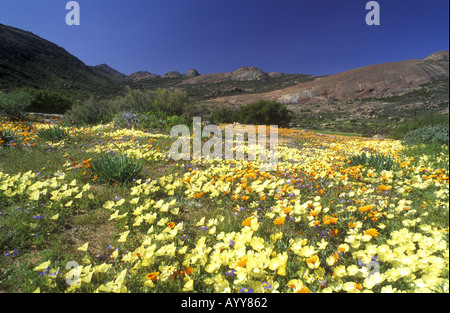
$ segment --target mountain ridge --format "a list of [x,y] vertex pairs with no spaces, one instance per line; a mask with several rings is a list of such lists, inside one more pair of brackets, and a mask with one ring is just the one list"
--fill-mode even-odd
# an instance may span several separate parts
[[176,89],[184,91],[197,100],[205,100],[211,103],[230,105],[240,105],[261,99],[275,100],[290,105],[294,105],[311,102],[328,102],[334,99],[346,99],[389,96],[401,94],[413,90],[422,84],[437,79],[449,79],[449,51],[439,51],[421,59],[413,59],[396,62],[374,64],[327,76],[319,76],[300,74],[287,74],[276,72],[267,73],[255,66],[244,66],[231,72],[200,74],[194,68],[183,74],[174,70],[163,75],[153,74],[147,71],[139,71],[126,76],[105,63],[92,66],[87,65],[61,47],[28,31],[0,24],[0,90],[9,90],[25,87],[54,89],[87,97],[93,94],[106,95],[110,96],[124,92],[126,87],[155,89],[160,88]]

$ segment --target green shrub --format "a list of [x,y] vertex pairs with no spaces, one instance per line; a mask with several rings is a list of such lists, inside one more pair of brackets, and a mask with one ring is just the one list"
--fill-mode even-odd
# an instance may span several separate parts
[[22,91],[18,91],[20,92],[15,92],[7,94],[3,93],[0,93],[0,114],[4,115],[11,120],[22,120],[26,119],[26,110],[30,105],[33,99],[33,97]]
[[[404,124],[396,128],[391,131],[390,136],[394,139],[398,140],[402,140],[407,133],[414,130],[422,128],[427,126],[431,126],[430,123],[431,123],[429,114],[425,114],[419,118],[412,120],[408,121]],[[434,113],[433,116],[433,126],[449,126],[449,114],[444,114]]]
[[55,142],[71,138],[67,130],[60,126],[54,126],[48,128],[42,129],[37,132],[37,137],[49,141]]
[[108,101],[108,105],[113,111],[118,112],[126,111],[125,112],[143,113],[155,111],[160,111],[169,116],[178,115],[182,115],[184,108],[188,105],[189,100],[186,94],[180,91],[170,91],[165,89],[149,90],[134,90],[129,88],[127,94],[123,96],[117,97]]
[[102,123],[107,123],[111,121],[115,113],[115,111],[105,102],[97,100],[91,98],[81,103],[74,105],[71,109],[64,114],[63,124],[69,125],[73,124],[78,125],[94,125]]
[[273,125],[277,125],[281,127],[287,127],[291,119],[291,114],[289,110],[283,105],[275,101],[263,100],[259,100],[259,101],[251,103],[241,107],[233,113],[233,121],[245,124]]
[[27,109],[28,112],[48,113],[59,114],[63,114],[67,111],[70,110],[73,104],[71,100],[55,92],[47,90],[34,90],[29,93],[34,97],[30,105]]
[[121,184],[130,182],[134,179],[138,178],[143,168],[142,162],[138,160],[137,161],[130,158],[125,154],[119,153],[102,153],[97,159],[93,159],[91,163],[93,172],[97,175],[99,180],[103,180],[112,183],[119,183]]
[[222,123],[232,123],[233,121],[233,111],[230,109],[226,107],[225,107],[221,109],[213,112],[211,118],[213,123],[219,124]]
[[377,153],[371,154],[361,153],[363,154],[355,155],[351,156],[348,164],[351,166],[356,166],[361,165],[368,168],[372,168],[379,172],[383,170],[387,170],[389,171],[393,169],[396,163],[395,163],[394,159],[387,155]]
[[141,128],[150,129],[163,129],[165,125],[166,115],[162,112],[158,110],[154,111],[148,112],[144,114],[141,113],[139,116],[139,124]]
[[438,126],[430,127],[432,126],[427,126],[408,132],[403,138],[403,142],[409,145],[425,143],[445,144],[448,145],[449,143],[449,126]]
[[151,129],[157,129],[161,130],[166,131],[170,130],[173,126],[178,125],[189,125],[184,118],[176,115],[172,116],[168,116],[162,111],[157,110],[152,112],[148,112],[145,114],[139,114],[139,118],[138,125],[140,128]]

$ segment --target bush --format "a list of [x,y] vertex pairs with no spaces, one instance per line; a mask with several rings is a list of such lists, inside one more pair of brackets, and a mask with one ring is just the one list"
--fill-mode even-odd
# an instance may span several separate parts
[[121,183],[121,184],[130,182],[137,178],[141,172],[143,168],[142,162],[131,159],[126,155],[121,153],[105,153],[100,155],[97,159],[94,159],[91,163],[92,169],[95,174],[97,174],[99,180],[103,180],[112,183]]
[[395,165],[395,162],[390,156],[376,153],[374,154],[369,154],[363,153],[359,155],[353,155],[350,159],[348,164],[351,166],[355,166],[362,165],[362,166],[375,169],[378,172],[385,170],[389,171],[393,169]]
[[189,125],[183,117],[174,115],[175,116],[166,116],[166,114],[158,110],[153,112],[149,112],[145,114],[140,114],[139,121],[139,127],[144,128],[159,129],[165,131],[170,130],[173,126],[178,125]]
[[[402,140],[407,133],[414,130],[422,128],[427,126],[431,126],[430,123],[430,118],[429,114],[425,114],[419,118],[411,120],[400,126],[391,131],[390,135],[393,139]],[[449,114],[443,114],[435,113],[433,116],[433,126],[449,126]]]
[[259,101],[251,103],[241,107],[233,113],[233,120],[240,123],[245,124],[273,125],[277,125],[281,127],[287,127],[291,119],[291,114],[289,110],[283,105],[275,101],[263,100],[259,100]]
[[230,109],[226,107],[225,107],[221,109],[213,112],[211,118],[213,123],[219,124],[222,123],[232,123],[233,121],[233,111]]
[[449,145],[449,126],[427,126],[408,132],[403,138],[404,143],[410,145],[425,143],[444,144]]
[[139,90],[134,90],[129,88],[127,94],[124,96],[118,97],[108,101],[108,106],[116,112],[127,111],[125,112],[144,113],[154,111],[160,111],[164,113],[168,116],[178,115],[182,115],[184,108],[188,105],[189,100],[186,94],[180,91],[171,91],[164,89],[157,89],[156,91],[148,90],[143,91]]
[[65,97],[58,94],[58,93],[46,90],[34,90],[29,93],[34,97],[30,105],[27,109],[28,112],[48,113],[59,114],[63,114],[67,111],[70,110],[73,104],[72,101]]
[[0,93],[0,114],[4,115],[11,120],[23,120],[27,117],[25,111],[30,105],[34,98],[27,93],[21,91],[19,92],[10,93],[8,94]]
[[115,113],[105,102],[99,101],[91,98],[81,103],[74,105],[71,110],[67,111],[64,116],[63,123],[67,125],[75,124],[76,125],[94,125],[102,123],[107,123],[111,121]]

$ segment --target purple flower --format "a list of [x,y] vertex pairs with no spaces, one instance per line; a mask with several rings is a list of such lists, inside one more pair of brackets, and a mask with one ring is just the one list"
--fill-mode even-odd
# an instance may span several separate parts
[[262,282],[262,285],[263,287],[266,291],[270,289],[271,287],[271,285],[267,282]]
[[107,250],[113,250],[111,251],[120,250],[119,247],[114,247],[116,246],[109,245],[107,248]]
[[40,219],[45,217],[45,215],[40,214],[36,214],[38,215],[33,216],[33,219]]
[[236,272],[236,270],[232,269],[231,269],[227,271],[226,272],[225,274],[229,276],[234,276]]
[[18,250],[12,250],[3,255],[6,256],[12,256],[10,255],[15,256],[18,254]]
[[241,288],[239,292],[242,293],[252,293],[254,292],[253,289],[249,288],[242,287],[244,288]]

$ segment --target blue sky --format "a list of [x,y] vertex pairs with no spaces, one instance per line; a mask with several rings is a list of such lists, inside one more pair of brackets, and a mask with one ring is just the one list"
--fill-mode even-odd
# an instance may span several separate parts
[[449,0],[379,0],[381,26],[368,26],[365,22],[367,1],[355,0],[257,0],[83,0],[78,0],[80,7],[80,26],[68,26],[65,22],[67,0],[0,0],[0,23],[26,30],[57,44],[90,66],[105,63],[125,74],[143,70],[162,75],[173,70],[183,73],[194,67],[202,74],[233,71],[243,66],[256,66],[267,72],[298,73],[320,75],[332,74],[372,64],[422,58],[441,50],[449,50]]

